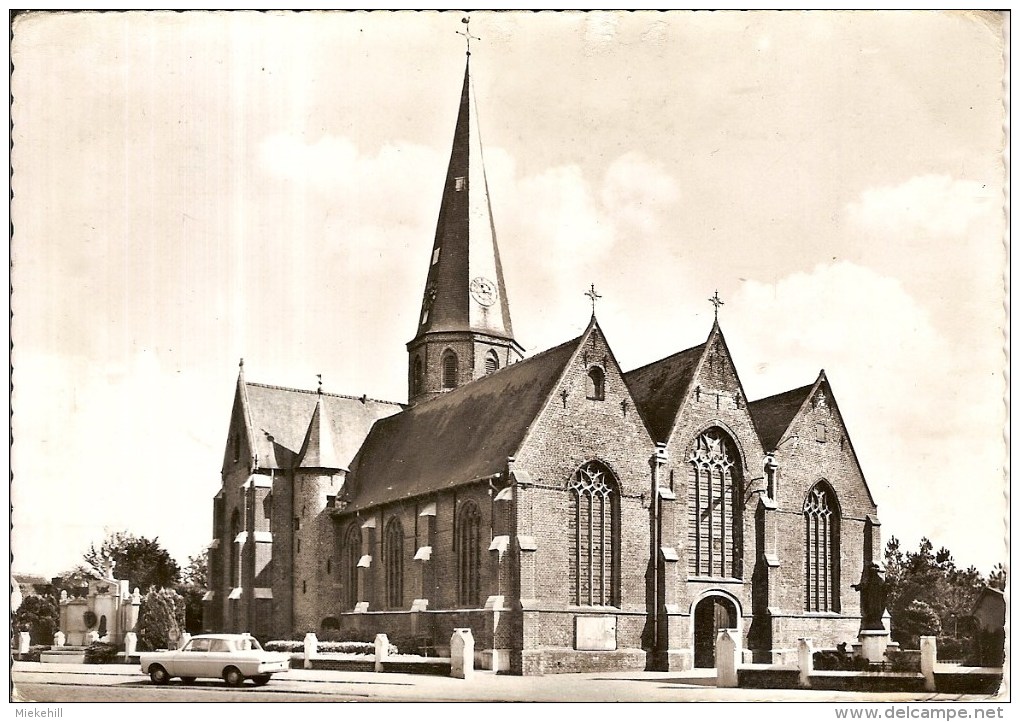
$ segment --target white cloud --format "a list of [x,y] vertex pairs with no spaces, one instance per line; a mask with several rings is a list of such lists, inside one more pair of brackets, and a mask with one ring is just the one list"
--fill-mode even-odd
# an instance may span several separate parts
[[921,232],[938,236],[963,235],[977,222],[992,214],[1001,213],[1002,201],[998,194],[977,181],[954,179],[948,175],[925,175],[912,178],[898,185],[872,188],[862,192],[859,199],[847,205],[847,212],[850,220],[866,231]]

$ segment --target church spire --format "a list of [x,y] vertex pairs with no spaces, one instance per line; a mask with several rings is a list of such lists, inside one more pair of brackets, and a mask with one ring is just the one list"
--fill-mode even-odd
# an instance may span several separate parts
[[[466,61],[458,114],[425,288],[415,338],[407,345],[410,354],[409,397],[412,403],[422,394],[432,395],[464,383],[519,359],[523,351],[514,339],[509,308],[490,203],[470,67],[470,52]],[[450,361],[443,359],[447,347],[456,355],[457,367],[454,374]]]

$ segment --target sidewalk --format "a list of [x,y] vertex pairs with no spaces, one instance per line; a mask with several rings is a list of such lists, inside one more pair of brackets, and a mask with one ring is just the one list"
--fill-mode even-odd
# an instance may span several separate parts
[[[768,701],[800,702],[893,702],[938,700],[988,700],[987,696],[937,695],[929,693],[876,693],[832,692],[812,690],[724,689],[715,687],[714,670],[701,669],[683,672],[647,672],[643,671],[548,675],[539,677],[518,677],[477,670],[470,680],[412,674],[293,669],[276,677],[262,692],[293,692],[295,686],[306,692],[324,691],[321,685],[329,685],[329,691],[371,699],[375,696],[390,700],[492,702],[526,701],[541,702],[694,702],[705,701],[728,702]],[[13,662],[12,675],[62,675],[71,685],[79,678],[82,684],[111,685],[133,682],[143,683],[148,679],[136,665],[86,665]]]

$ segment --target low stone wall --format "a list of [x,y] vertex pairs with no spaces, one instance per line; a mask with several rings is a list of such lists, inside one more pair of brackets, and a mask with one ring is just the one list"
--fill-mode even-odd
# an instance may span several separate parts
[[521,667],[519,673],[526,676],[547,674],[631,670],[645,670],[647,663],[648,655],[646,651],[641,649],[623,649],[612,651],[583,651],[561,648],[542,648],[524,651],[521,655]]

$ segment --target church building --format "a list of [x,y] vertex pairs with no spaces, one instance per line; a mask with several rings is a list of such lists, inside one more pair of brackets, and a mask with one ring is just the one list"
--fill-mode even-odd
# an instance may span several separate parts
[[529,357],[515,338],[483,166],[468,56],[435,237],[430,255],[421,308],[408,348],[407,404],[255,383],[238,374],[222,470],[222,487],[215,496],[205,626],[212,631],[248,631],[264,640],[338,627],[409,640],[442,652],[456,627],[472,629],[478,666],[521,675],[628,668],[669,670],[714,666],[714,639],[719,628],[738,629],[748,663],[791,660],[800,636],[823,648],[856,639],[861,620],[859,596],[851,587],[881,551],[878,514],[825,372],[793,390],[758,400],[747,399],[717,317],[702,343],[637,369],[623,371],[594,314],[582,335]]

